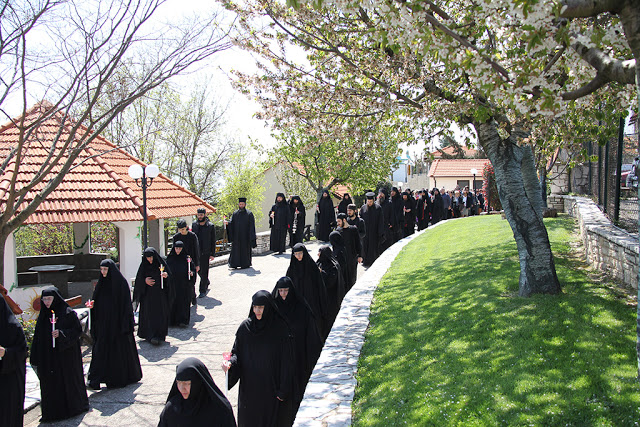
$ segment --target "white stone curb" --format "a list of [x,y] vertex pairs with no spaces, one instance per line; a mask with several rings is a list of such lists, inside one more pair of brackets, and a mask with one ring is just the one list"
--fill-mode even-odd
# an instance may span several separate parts
[[367,270],[357,281],[344,299],[340,310],[307,386],[304,397],[297,414],[294,426],[350,426],[352,419],[351,407],[355,392],[357,365],[364,339],[364,335],[369,323],[370,306],[373,295],[382,277],[387,271],[393,261],[406,244],[423,233],[448,221],[441,221],[435,225],[414,234],[399,241],[385,251]]

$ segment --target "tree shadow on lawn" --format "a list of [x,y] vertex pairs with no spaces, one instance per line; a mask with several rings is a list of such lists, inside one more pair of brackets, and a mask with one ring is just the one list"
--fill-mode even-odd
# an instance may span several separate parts
[[[633,310],[600,291],[596,285],[584,284],[585,276],[563,266],[558,273],[565,292],[558,296],[517,297],[519,266],[514,244],[486,244],[481,253],[476,249],[455,251],[455,259],[431,259],[405,273],[385,276],[375,296],[383,302],[373,305],[370,326],[359,365],[357,399],[354,407],[361,418],[385,405],[404,415],[397,421],[422,425],[464,422],[496,424],[531,423],[542,425],[561,423],[588,425],[597,421],[607,423],[634,423],[639,417],[639,388],[636,380],[635,317]],[[409,248],[419,254],[422,247]]]

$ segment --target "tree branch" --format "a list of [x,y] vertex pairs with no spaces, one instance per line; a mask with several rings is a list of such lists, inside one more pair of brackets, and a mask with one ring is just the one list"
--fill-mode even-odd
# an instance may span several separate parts
[[560,17],[569,19],[573,18],[594,17],[606,12],[617,13],[621,8],[624,2],[619,0],[562,0],[562,8],[560,13]]

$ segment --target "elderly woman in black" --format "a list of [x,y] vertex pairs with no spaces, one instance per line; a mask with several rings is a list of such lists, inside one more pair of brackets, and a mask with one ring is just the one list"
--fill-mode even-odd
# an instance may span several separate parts
[[175,379],[170,391],[164,408],[160,416],[158,427],[175,427],[179,426],[192,427],[235,427],[236,424],[231,405],[221,390],[217,387],[205,365],[197,358],[191,357],[186,359],[177,366]]
[[100,389],[102,383],[106,383],[109,388],[122,387],[139,381],[142,377],[142,373],[134,336],[134,320],[130,289],[127,281],[117,267],[114,261],[110,259],[104,259],[100,265],[101,272],[93,296],[91,314],[91,333],[94,340],[92,355],[88,378],[88,386],[95,390]]
[[[42,422],[47,422],[69,418],[87,411],[89,406],[85,385],[80,344],[80,338],[82,331],[81,325],[75,312],[65,301],[54,286],[43,290],[41,297],[41,308],[35,328],[30,357],[31,364],[40,380]],[[55,315],[55,330],[52,330],[52,321]]]

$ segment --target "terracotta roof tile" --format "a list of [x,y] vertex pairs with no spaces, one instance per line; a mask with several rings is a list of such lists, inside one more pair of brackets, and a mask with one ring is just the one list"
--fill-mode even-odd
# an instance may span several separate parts
[[478,170],[478,175],[481,177],[485,162],[486,163],[490,161],[487,159],[437,159],[433,161],[427,176],[432,177],[473,177],[470,171],[474,168]]
[[[128,175],[128,167],[134,163],[146,165],[99,135],[85,148],[63,180],[28,219],[25,223],[61,223],[115,221],[141,221],[142,191]],[[150,219],[193,215],[198,207],[204,207],[209,212],[215,212],[215,208],[205,202],[193,193],[183,188],[161,174],[147,190],[147,212]],[[53,154],[59,154],[61,144],[70,136],[66,128],[53,145],[64,116],[59,112],[43,122],[25,145],[16,180],[17,188],[28,184],[46,160],[53,146]],[[18,129],[10,122],[0,128],[0,161],[5,160],[18,140]],[[0,201],[6,201],[15,165],[15,158],[0,177]],[[36,105],[27,114],[26,121],[33,123],[46,108],[46,103]],[[20,208],[24,209],[38,191],[46,185],[46,179],[29,192]],[[81,127],[73,143],[77,144],[87,128]],[[53,173],[62,169],[59,165],[51,169]],[[62,162],[67,159],[63,155]]]

